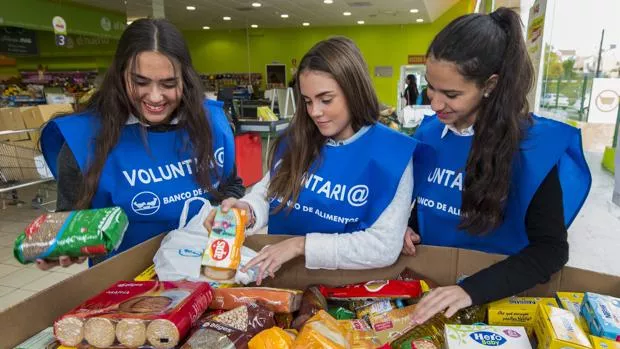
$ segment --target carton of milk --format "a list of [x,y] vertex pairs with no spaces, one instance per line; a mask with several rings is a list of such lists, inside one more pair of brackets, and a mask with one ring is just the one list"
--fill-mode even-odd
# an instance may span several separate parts
[[499,326],[477,325],[446,325],[445,330],[445,336],[446,340],[445,345],[445,349],[474,349],[478,348],[483,349],[495,348],[508,349],[532,349],[528,336],[524,327],[516,326]]

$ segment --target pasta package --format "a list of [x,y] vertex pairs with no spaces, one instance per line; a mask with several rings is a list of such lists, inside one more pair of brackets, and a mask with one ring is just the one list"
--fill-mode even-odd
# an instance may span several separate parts
[[229,280],[235,276],[241,260],[241,248],[244,242],[245,236],[245,225],[247,218],[244,210],[233,208],[226,212],[221,211],[221,209],[217,207],[215,218],[203,256],[202,264],[204,267],[203,273],[207,277],[214,280]]
[[351,349],[351,333],[347,331],[332,317],[325,310],[321,310],[307,321],[293,345],[293,349]]
[[380,347],[381,345],[379,338],[377,337],[372,329],[365,320],[356,319],[352,320],[339,320],[338,322],[341,327],[347,332],[351,334],[351,349],[374,349]]
[[63,345],[72,346],[86,344],[101,348],[116,346],[131,348],[148,345],[158,349],[174,348],[187,334],[207,308],[213,297],[211,287],[206,283],[195,283],[187,281],[169,282],[147,281],[143,282],[129,281],[120,281],[100,294],[88,300],[60,318],[54,324],[54,334]]
[[250,340],[248,344],[248,349],[291,349],[295,338],[294,335],[278,327],[275,327],[268,329],[261,332]]
[[78,257],[104,255],[115,250],[119,247],[128,225],[128,219],[124,211],[119,207],[106,208],[66,212],[46,213],[35,219],[17,238],[14,245],[14,256],[22,264],[32,263],[37,259],[57,259],[61,256]]

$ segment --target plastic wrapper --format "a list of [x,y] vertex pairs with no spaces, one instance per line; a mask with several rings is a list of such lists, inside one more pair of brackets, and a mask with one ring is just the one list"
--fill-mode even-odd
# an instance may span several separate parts
[[308,319],[315,315],[318,311],[323,310],[327,310],[328,305],[326,299],[321,293],[317,286],[310,286],[303,293],[300,307],[298,316],[294,320],[292,324],[292,328],[299,330],[305,323]]
[[202,262],[204,275],[213,280],[229,280],[234,277],[241,260],[241,250],[245,237],[245,223],[247,218],[244,210],[233,208],[227,212],[223,212],[219,206],[216,211],[212,228],[209,235],[209,240],[204,252]]
[[273,318],[274,313],[257,304],[247,304],[204,320],[182,347],[182,349],[235,349],[247,348],[249,342],[253,336],[266,329],[273,327],[276,324]]
[[187,334],[192,326],[204,312],[212,299],[212,291],[209,285],[205,283],[180,282],[134,281],[121,281],[100,294],[88,300],[60,318],[54,324],[54,334],[63,345],[72,346],[87,344],[101,348],[114,347],[124,347],[133,348],[145,345],[160,349],[174,348]]
[[338,320],[346,320],[355,319],[356,317],[355,313],[347,309],[340,307],[336,308],[332,308],[328,309],[328,313],[333,317]]
[[292,328],[293,317],[293,313],[278,313],[274,315],[275,323],[276,321],[276,326],[283,329],[288,329]]
[[35,219],[15,241],[14,248],[14,256],[22,264],[32,263],[37,259],[57,259],[61,256],[78,257],[104,255],[118,248],[128,226],[128,218],[120,207],[65,212],[47,213]]
[[357,300],[378,299],[408,299],[421,297],[422,293],[420,282],[416,280],[382,280],[378,281],[371,281],[363,283],[343,286],[339,287],[334,287],[320,286],[321,293],[329,300],[348,300],[353,301]]
[[439,287],[439,284],[433,280],[422,275],[416,272],[409,268],[405,268],[399,275],[397,279],[406,281],[415,280],[419,280],[421,285],[422,291],[423,293],[427,293],[432,289]]
[[298,310],[300,306],[302,297],[302,291],[296,290],[256,287],[238,287],[234,288],[222,288],[214,289],[214,299],[210,306],[211,309],[223,309],[228,310],[233,309],[245,304],[252,303],[258,303],[277,313],[291,313]]
[[428,339],[414,339],[412,340],[404,343],[398,348],[401,349],[440,349],[441,347],[437,345],[432,341]]
[[347,332],[351,334],[351,349],[375,349],[381,346],[381,344],[378,338],[374,332],[370,327],[366,321],[358,319],[352,320],[339,320],[338,322],[341,327]]
[[373,303],[368,304],[356,309],[356,315],[358,319],[363,319],[369,323],[372,316],[383,314],[392,310],[397,309],[395,302],[388,299],[384,299]]
[[248,344],[248,349],[291,349],[296,336],[278,327],[274,327],[269,329],[268,329],[261,332],[252,338]]
[[401,309],[396,309],[383,313],[370,316],[370,323],[372,328],[375,332],[381,344],[382,345],[390,343],[403,335],[415,327],[413,320],[413,312],[416,306],[412,305]]
[[293,345],[293,349],[351,349],[351,333],[346,331],[342,327],[339,323],[324,310],[320,310],[317,314],[310,318],[306,323]]

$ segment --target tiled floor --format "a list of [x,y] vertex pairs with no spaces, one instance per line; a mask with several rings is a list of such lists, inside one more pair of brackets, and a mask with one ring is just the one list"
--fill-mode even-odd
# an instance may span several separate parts
[[19,232],[36,217],[45,211],[34,209],[30,206],[30,201],[34,196],[34,192],[30,190],[22,190],[18,192],[19,198],[27,203],[20,207],[9,205],[4,209],[0,208],[0,311],[9,307],[60,281],[70,277],[74,274],[86,269],[86,265],[77,265],[66,268],[56,268],[50,271],[40,271],[33,264],[25,265],[20,264],[13,256],[13,244]]
[[[614,181],[613,176],[600,167],[602,154],[588,153],[587,157],[593,177],[593,186],[585,205],[569,230],[570,254],[569,265],[620,276],[620,256],[617,252],[620,245],[620,208],[611,202]],[[30,206],[30,200],[35,196],[32,189],[19,191],[19,198],[27,203],[20,207],[10,206],[3,210],[0,202],[0,311],[13,305],[54,284],[86,269],[86,264],[72,266],[68,268],[56,268],[50,271],[40,271],[33,265],[22,266],[13,256],[13,241],[21,230],[43,211],[34,209]]]

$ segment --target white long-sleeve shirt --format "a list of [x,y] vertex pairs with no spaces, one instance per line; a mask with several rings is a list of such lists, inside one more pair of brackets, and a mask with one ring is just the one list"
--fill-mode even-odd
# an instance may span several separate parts
[[[374,223],[367,229],[344,234],[332,233],[310,233],[305,236],[305,253],[306,269],[367,269],[384,267],[393,264],[397,259],[402,249],[404,236],[406,230],[411,208],[411,201],[414,183],[412,159],[410,160],[402,175],[393,199]],[[248,236],[267,226],[269,215],[269,204],[266,196],[270,178],[269,172],[241,200],[246,202],[253,208],[256,220],[254,226],[246,232]],[[362,129],[349,140],[351,141],[357,139]],[[332,142],[327,145],[335,146],[339,145]]]

